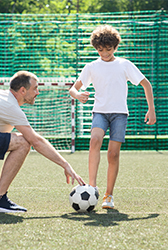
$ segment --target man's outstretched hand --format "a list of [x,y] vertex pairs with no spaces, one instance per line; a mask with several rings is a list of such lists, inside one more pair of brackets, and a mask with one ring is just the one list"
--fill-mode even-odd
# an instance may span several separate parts
[[86,184],[81,177],[77,174],[76,173],[70,165],[68,162],[67,165],[64,171],[66,177],[66,181],[69,185],[70,181],[70,177],[72,180],[72,185],[74,184],[75,178],[79,184],[80,185],[84,185]]

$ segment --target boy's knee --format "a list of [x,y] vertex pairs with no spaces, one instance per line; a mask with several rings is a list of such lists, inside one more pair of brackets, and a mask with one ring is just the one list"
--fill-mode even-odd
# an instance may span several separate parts
[[99,137],[95,136],[93,137],[91,137],[90,142],[90,147],[92,147],[96,148],[97,147],[101,147],[102,141]]
[[108,150],[108,159],[114,159],[115,160],[119,158],[119,152],[114,150]]

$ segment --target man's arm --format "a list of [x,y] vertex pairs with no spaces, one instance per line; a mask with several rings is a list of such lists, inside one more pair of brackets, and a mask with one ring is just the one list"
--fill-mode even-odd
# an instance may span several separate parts
[[155,109],[154,104],[153,92],[152,87],[149,81],[145,78],[139,83],[143,86],[145,93],[146,98],[148,105],[148,112],[146,114],[145,119],[145,123],[146,121],[148,125],[153,125],[156,121]]
[[74,179],[76,179],[80,185],[86,184],[85,183],[80,176],[78,176],[70,165],[55,149],[47,140],[35,132],[31,126],[16,126],[16,128],[30,144],[31,145],[32,145],[34,149],[45,157],[57,164],[61,166],[64,169],[67,181],[67,183],[70,183],[70,176],[72,179],[72,184],[74,184]]

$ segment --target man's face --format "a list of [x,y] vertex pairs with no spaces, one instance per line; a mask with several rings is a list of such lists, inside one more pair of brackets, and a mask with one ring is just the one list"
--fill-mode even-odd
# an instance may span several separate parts
[[114,54],[114,48],[112,47],[108,47],[110,46],[104,47],[100,46],[97,50],[99,55],[103,61],[110,62],[108,61],[113,61],[115,58],[113,52]]
[[34,104],[36,96],[39,95],[38,86],[38,84],[36,80],[32,78],[31,77],[30,82],[31,84],[29,89],[25,91],[27,92],[26,93],[24,97],[24,103],[33,104]]

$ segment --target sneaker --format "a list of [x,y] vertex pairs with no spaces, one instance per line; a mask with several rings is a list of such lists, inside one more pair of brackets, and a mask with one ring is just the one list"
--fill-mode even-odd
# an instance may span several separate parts
[[0,200],[0,213],[4,213],[19,212],[26,212],[27,210],[27,209],[16,204],[8,199],[7,194],[8,193],[4,194]]
[[114,203],[113,196],[106,193],[104,196],[103,201],[102,208],[105,209],[109,209],[107,208],[112,209],[114,208]]

